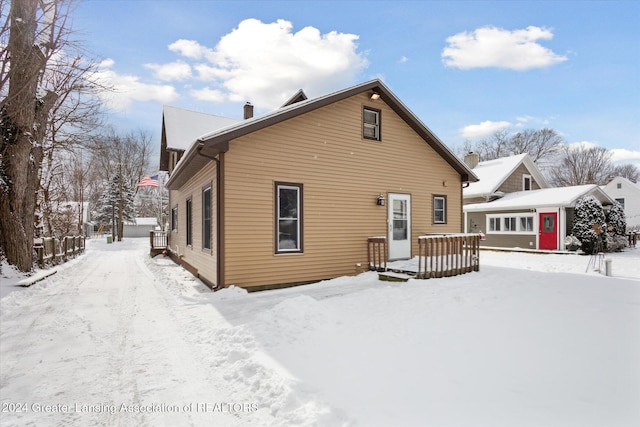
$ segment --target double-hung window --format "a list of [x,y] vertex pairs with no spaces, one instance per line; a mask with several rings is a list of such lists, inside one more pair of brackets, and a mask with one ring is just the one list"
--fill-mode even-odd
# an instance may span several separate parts
[[447,222],[446,211],[446,196],[441,196],[435,195],[437,196],[433,196],[433,220],[434,224],[444,224]]
[[287,183],[276,182],[275,200],[276,209],[275,216],[276,220],[275,247],[275,253],[298,253],[303,252],[303,229],[302,225],[303,217],[303,184]]
[[363,137],[367,139],[371,139],[381,141],[381,128],[380,124],[381,112],[382,111],[368,107],[364,107],[363,112]]
[[211,216],[211,185],[205,186],[202,191],[202,204],[203,202],[202,211],[202,245],[204,250],[211,250],[211,227],[212,223]]
[[192,241],[192,199],[190,198],[186,200],[186,244],[187,246],[191,246],[193,242]]

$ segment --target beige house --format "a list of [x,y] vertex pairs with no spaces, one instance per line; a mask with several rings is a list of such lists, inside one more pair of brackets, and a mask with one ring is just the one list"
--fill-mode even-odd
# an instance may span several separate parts
[[[168,160],[171,215],[169,248],[172,255],[213,289],[234,285],[254,290],[305,283],[355,273],[357,266],[367,264],[367,238],[374,236],[387,236],[389,259],[408,259],[417,253],[419,234],[459,232],[463,231],[462,187],[478,178],[378,79],[310,100],[300,91],[281,108],[259,117],[251,117],[251,106],[245,106],[245,119],[180,143],[188,146],[175,166]],[[166,147],[180,144],[174,141],[166,141]],[[173,130],[163,129],[163,135],[171,135]],[[163,128],[171,125],[165,118]]]

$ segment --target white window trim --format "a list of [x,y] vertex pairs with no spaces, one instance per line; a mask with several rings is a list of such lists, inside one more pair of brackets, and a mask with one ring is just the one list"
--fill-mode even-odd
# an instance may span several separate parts
[[[518,213],[510,213],[506,214],[486,214],[486,234],[501,234],[508,235],[506,234],[517,235],[536,235],[536,215],[532,214]],[[521,230],[520,219],[523,217],[529,217],[533,218],[533,230],[529,231],[525,231]],[[506,231],[504,218],[515,218],[516,224],[516,231]],[[491,218],[499,219],[501,229],[498,231],[491,231],[489,226]]]
[[[289,185],[285,183],[276,183],[276,254],[297,253],[303,253],[302,241],[301,208],[302,199],[301,196],[302,189],[302,185],[297,184]],[[296,248],[280,248],[280,242],[278,237],[280,232],[280,228],[279,224],[281,219],[279,215],[280,207],[280,189],[296,190],[297,206],[296,228],[297,236]]]
[[[447,224],[447,198],[444,196],[433,196],[433,201],[434,205],[433,210],[433,223],[436,224]],[[441,199],[442,201],[442,206],[443,206],[441,210],[443,214],[443,220],[441,221],[436,221],[436,211],[440,209],[435,209],[435,203],[436,199]]]

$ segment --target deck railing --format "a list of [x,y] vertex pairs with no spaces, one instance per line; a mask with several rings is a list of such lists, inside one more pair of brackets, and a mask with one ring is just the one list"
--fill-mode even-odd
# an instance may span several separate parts
[[387,267],[387,242],[386,237],[382,236],[375,237],[368,237],[368,266],[369,270],[378,271],[386,271]]
[[480,236],[477,234],[441,234],[439,235],[427,235],[418,237],[419,246],[418,253],[418,271],[416,277],[420,279],[438,278],[458,275],[473,271],[479,271],[479,246]]
[[167,249],[167,232],[163,231],[158,231],[150,230],[150,245],[152,250],[161,249]]
[[51,237],[47,237],[35,239],[34,244],[38,266],[41,268],[48,264],[57,264],[65,262],[76,255],[84,251],[85,247],[85,236],[66,236],[60,239]]

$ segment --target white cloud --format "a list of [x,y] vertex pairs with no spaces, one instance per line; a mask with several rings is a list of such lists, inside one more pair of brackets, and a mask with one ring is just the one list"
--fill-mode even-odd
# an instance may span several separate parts
[[[280,19],[273,23],[264,23],[256,19],[248,19],[243,21],[232,31],[221,38],[213,50],[193,40],[178,40],[168,48],[187,59],[207,60],[193,65],[200,79],[216,87],[193,91],[194,95],[204,96],[214,94],[213,98],[235,101],[250,101],[259,108],[274,108],[279,106],[301,87],[310,96],[338,89],[352,83],[358,73],[368,65],[365,55],[357,51],[358,35],[341,33],[334,31],[324,34],[314,27],[306,27],[294,33],[292,22]],[[224,94],[224,98],[220,97],[217,91]]]
[[223,102],[226,98],[225,94],[221,91],[207,87],[203,88],[204,89],[193,90],[190,92],[191,96],[198,100],[203,101],[219,102]]
[[177,61],[161,65],[159,64],[145,64],[145,67],[154,71],[155,77],[161,80],[166,81],[182,80],[190,78],[192,75],[190,65],[182,61]]
[[589,141],[580,141],[576,142],[573,142],[568,144],[569,149],[576,149],[574,150],[583,149],[590,149],[599,147],[600,146],[596,143]]
[[405,63],[409,61],[409,58],[405,56],[401,56],[400,60],[398,61],[401,63]]
[[198,42],[191,40],[180,39],[173,43],[168,46],[169,50],[177,53],[185,57],[193,59],[200,59],[204,57],[212,51],[205,47],[201,46]]
[[465,138],[479,138],[488,136],[501,129],[511,126],[511,123],[506,121],[492,122],[494,121],[484,121],[479,124],[465,126],[461,131],[461,135]]
[[103,101],[110,108],[119,111],[123,111],[128,109],[133,101],[158,101],[164,103],[169,103],[177,99],[178,95],[174,87],[169,85],[160,85],[143,83],[137,76],[119,74],[111,68],[116,64],[112,59],[106,59],[100,63],[98,70],[93,74],[92,79],[106,87],[110,87],[114,91],[103,91],[101,96]]
[[553,33],[547,29],[534,26],[530,26],[525,29],[511,31],[489,26],[476,29],[473,33],[466,32],[458,33],[446,39],[448,46],[444,48],[441,56],[445,65],[462,69],[493,67],[520,70],[548,67],[566,61],[566,56],[559,55],[537,43],[538,40],[549,40],[553,38]]
[[632,163],[637,165],[640,164],[640,150],[615,149],[611,149],[612,155],[611,160],[615,163]]

